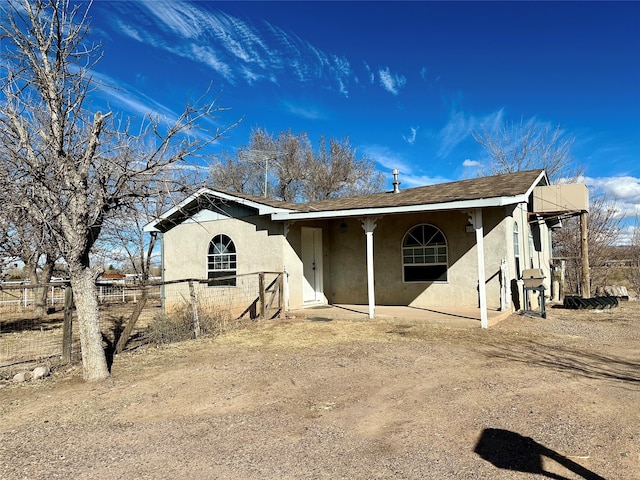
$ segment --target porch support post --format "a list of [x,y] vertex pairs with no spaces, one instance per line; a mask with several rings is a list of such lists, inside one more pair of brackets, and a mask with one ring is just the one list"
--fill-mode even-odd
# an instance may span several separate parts
[[374,274],[374,269],[373,238],[373,232],[376,227],[376,218],[367,217],[362,220],[362,228],[364,229],[366,237],[366,249],[367,271],[368,292],[369,314],[369,318],[373,319],[375,315],[375,297]]
[[486,292],[486,285],[485,281],[486,277],[485,272],[484,245],[484,233],[483,224],[482,209],[476,208],[474,211],[474,224],[476,236],[477,255],[478,267],[478,287],[480,308],[481,324],[481,328],[488,328],[488,318]]

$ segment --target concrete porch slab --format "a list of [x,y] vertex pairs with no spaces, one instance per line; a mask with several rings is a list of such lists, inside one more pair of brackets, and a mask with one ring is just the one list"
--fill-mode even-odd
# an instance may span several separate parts
[[[423,308],[407,306],[386,306],[380,305],[375,307],[375,318],[383,319],[409,319],[460,326],[476,327],[480,328],[480,310],[476,308],[455,308],[443,307]],[[340,319],[361,320],[369,320],[368,313],[368,305],[353,305],[338,304],[334,305],[316,305],[288,312],[295,316],[321,321],[327,321]],[[502,312],[489,309],[488,314],[489,327],[510,316],[514,312],[508,311]]]

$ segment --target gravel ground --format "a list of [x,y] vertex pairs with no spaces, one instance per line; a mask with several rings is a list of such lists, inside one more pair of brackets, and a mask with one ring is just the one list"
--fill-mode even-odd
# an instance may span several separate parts
[[489,330],[428,324],[415,320],[336,320],[320,322],[297,318],[258,323],[220,337],[164,346],[143,348],[116,357],[111,378],[98,384],[82,383],[78,367],[56,372],[43,381],[0,387],[0,478],[5,479],[415,479],[640,479],[640,304],[631,302],[603,312],[550,309],[547,319],[514,315]]

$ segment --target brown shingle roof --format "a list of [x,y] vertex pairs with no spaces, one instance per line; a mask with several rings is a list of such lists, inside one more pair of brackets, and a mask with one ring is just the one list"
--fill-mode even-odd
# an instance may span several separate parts
[[218,189],[212,188],[211,190],[219,192],[236,197],[251,201],[260,204],[270,206],[276,208],[281,208],[293,210],[298,210],[303,203],[299,203],[287,202],[263,197],[249,194],[236,192],[237,191]]
[[503,197],[512,197],[526,193],[543,171],[541,170],[524,171],[497,175],[406,189],[397,193],[389,192],[304,203],[285,202],[247,194],[223,190],[219,191],[260,204],[301,212],[324,211],[411,206],[416,205],[428,205],[453,202]]
[[424,205],[491,198],[516,196],[526,193],[541,174],[542,170],[525,171],[491,176],[401,190],[399,193],[387,192],[362,196],[327,200],[298,205],[297,209],[301,211],[322,211],[369,208],[396,207],[419,205]]
[[[303,214],[317,212],[330,212],[382,208],[395,208],[428,205],[506,197],[515,197],[527,193],[543,172],[543,170],[531,170],[420,187],[405,189],[397,193],[390,192],[305,203],[286,202],[225,190],[214,190],[214,191],[269,207],[289,210],[288,214]],[[192,214],[192,210],[202,204],[196,195],[189,203],[173,209],[145,227],[152,230],[165,231]],[[546,177],[542,181],[546,186]]]

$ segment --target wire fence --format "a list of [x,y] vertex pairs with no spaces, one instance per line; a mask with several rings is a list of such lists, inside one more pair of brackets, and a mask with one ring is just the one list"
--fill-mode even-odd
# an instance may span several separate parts
[[[251,274],[208,280],[196,279],[154,283],[145,286],[132,284],[110,285],[98,285],[99,321],[107,360],[112,361],[113,355],[151,343],[167,343],[186,340],[204,335],[216,335],[240,327],[248,321],[277,317],[284,310],[285,276],[279,272],[260,272]],[[73,305],[72,290],[68,284],[33,285],[2,283],[0,287],[0,379],[40,366],[55,367],[81,361],[81,353],[77,313]]]

